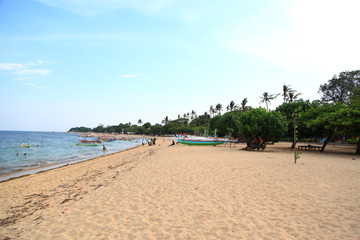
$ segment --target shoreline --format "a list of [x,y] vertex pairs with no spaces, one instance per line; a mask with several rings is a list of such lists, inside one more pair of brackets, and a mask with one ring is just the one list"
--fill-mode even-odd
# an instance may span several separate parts
[[335,152],[303,151],[297,165],[293,163],[293,154],[288,143],[278,143],[269,146],[263,151],[247,151],[239,150],[246,145],[240,144],[231,148],[227,145],[211,146],[189,146],[178,144],[169,147],[172,141],[159,137],[155,146],[144,145],[121,152],[99,157],[94,159],[0,183],[0,238],[19,239],[88,239],[96,238],[117,239],[262,239],[266,237],[274,239],[356,239],[360,234],[360,159],[357,155],[337,152],[344,149],[328,149]]
[[36,174],[64,167],[71,165],[77,164],[82,162],[89,161],[99,158],[116,154],[133,149],[142,146],[140,145],[133,147],[115,152],[110,153],[99,156],[88,158],[78,160],[74,160],[66,162],[59,163],[47,165],[42,166],[19,171],[3,175],[0,175],[0,183],[4,182],[9,181],[27,176]]
[[[55,163],[45,164],[37,166],[30,167],[25,167],[19,170],[19,169],[9,173],[0,174],[0,182],[8,181],[15,178],[20,178],[20,177],[34,174],[45,171],[62,167],[69,165],[75,164],[80,162],[85,161],[91,160],[96,158],[121,152],[132,148],[133,147],[128,148],[108,153],[104,152],[100,155],[92,156],[78,157],[71,160],[62,161]],[[111,134],[112,137],[121,137],[133,139],[137,139],[144,138],[144,136],[136,135]],[[104,134],[94,133],[92,137],[100,137],[104,136]],[[82,133],[72,132],[58,132],[61,133],[68,133],[75,134],[79,136]],[[47,132],[45,131],[27,131],[30,132]],[[27,132],[25,131],[8,131],[11,132]],[[142,145],[140,142],[138,146]],[[48,131],[51,132],[53,131]],[[102,143],[105,144],[107,143]]]

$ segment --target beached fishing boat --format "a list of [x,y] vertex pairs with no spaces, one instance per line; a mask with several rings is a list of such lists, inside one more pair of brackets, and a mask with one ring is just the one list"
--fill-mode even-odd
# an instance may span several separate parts
[[197,138],[186,138],[178,139],[178,142],[182,144],[189,145],[216,145],[223,144],[229,141],[227,139],[207,138],[199,137],[195,137]]
[[80,140],[81,143],[87,143],[91,144],[92,143],[102,143],[102,140],[98,139],[99,140]]

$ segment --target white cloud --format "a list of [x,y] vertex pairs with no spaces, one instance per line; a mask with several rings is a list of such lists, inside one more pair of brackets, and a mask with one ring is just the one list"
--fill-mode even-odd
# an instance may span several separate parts
[[[10,71],[11,74],[18,75],[39,75],[44,76],[52,74],[52,70],[46,69],[31,69],[31,67],[36,66],[42,65],[47,62],[42,60],[38,60],[34,62],[20,63],[0,63],[0,70],[6,71]],[[16,78],[15,81],[25,80],[26,77],[23,78],[19,77],[21,78]]]
[[123,8],[129,8],[134,9],[145,12],[154,12],[174,2],[174,0],[37,0],[40,2],[49,5],[49,6],[61,8],[78,14],[85,15],[95,15],[102,14],[114,11]]
[[141,73],[136,73],[134,74],[123,74],[118,76],[118,77],[123,78],[138,78],[143,76],[143,74]]
[[24,68],[24,65],[23,64],[13,63],[0,63],[0,70],[10,71],[19,69]]
[[17,70],[13,72],[13,74],[20,75],[44,75],[42,76],[48,75],[52,73],[52,70],[44,69],[20,69],[22,70]]
[[18,81],[25,81],[31,79],[28,77],[19,77],[13,80],[17,82]]
[[0,71],[2,70],[10,73],[10,75],[14,75],[18,77],[12,80],[15,82],[19,82],[19,84],[32,87],[41,90],[46,91],[50,93],[53,93],[43,86],[40,86],[30,81],[37,79],[35,80],[39,80],[38,76],[45,77],[51,74],[52,74],[52,70],[46,69],[33,69],[33,67],[37,67],[37,66],[45,64],[50,62],[40,60],[24,63],[0,63]]

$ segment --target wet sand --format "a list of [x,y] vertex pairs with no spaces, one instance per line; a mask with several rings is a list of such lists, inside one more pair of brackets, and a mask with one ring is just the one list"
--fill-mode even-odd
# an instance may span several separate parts
[[172,141],[165,139],[158,139],[156,146],[144,146],[123,152],[0,183],[0,239],[360,239],[360,157],[346,152],[354,152],[353,148],[330,145],[325,153],[314,151],[303,151],[296,166],[288,143],[278,143],[267,147],[263,152],[238,150],[245,145],[237,145],[231,148],[227,145],[217,146],[189,146],[181,145],[169,146]]

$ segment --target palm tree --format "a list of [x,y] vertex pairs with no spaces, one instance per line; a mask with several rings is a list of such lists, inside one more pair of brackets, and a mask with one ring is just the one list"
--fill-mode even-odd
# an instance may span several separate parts
[[140,118],[138,121],[139,126],[140,125],[142,124],[142,120]]
[[212,114],[214,118],[214,115],[216,112],[216,111],[212,105],[210,107],[210,114]]
[[233,100],[232,100],[227,107],[227,110],[230,110],[231,113],[233,111],[236,110],[237,106]]
[[282,95],[283,97],[284,103],[288,101],[289,95],[289,94],[292,90],[290,87],[290,85],[285,85],[284,83],[283,87],[283,91]]
[[164,120],[165,125],[169,123],[169,119],[167,115]]
[[222,107],[223,106],[219,103],[218,103],[215,108],[216,110],[219,114],[220,115],[221,115]]
[[279,94],[269,94],[268,92],[264,92],[262,97],[259,97],[263,100],[260,101],[260,103],[264,103],[265,101],[267,112],[268,110],[268,104],[270,104],[270,101],[275,99]]
[[248,101],[247,98],[244,98],[241,103],[241,111],[244,112],[247,110],[247,106],[246,105]]
[[302,93],[299,93],[295,94],[295,92],[297,91],[293,90],[289,92],[289,102],[292,102],[298,98],[301,94]]
[[195,119],[196,117],[196,113],[193,109],[191,112],[191,120]]

